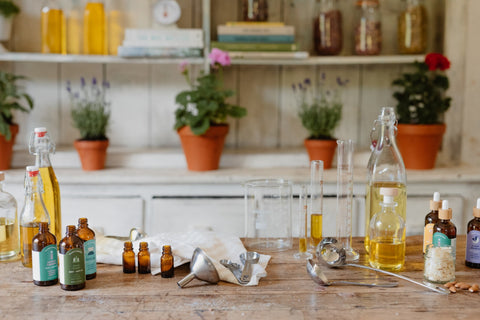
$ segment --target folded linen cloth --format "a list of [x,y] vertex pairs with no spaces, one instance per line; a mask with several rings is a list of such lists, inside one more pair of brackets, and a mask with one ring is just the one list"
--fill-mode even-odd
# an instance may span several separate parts
[[[171,245],[174,258],[174,267],[177,267],[190,261],[195,248],[199,247],[210,257],[215,266],[221,280],[235,284],[239,284],[232,272],[218,262],[222,259],[228,259],[241,265],[240,254],[247,251],[239,238],[231,235],[209,231],[189,231],[191,232],[163,233],[146,237],[133,242],[135,252],[138,252],[139,242],[148,242],[149,249],[151,257],[151,270],[152,275],[156,275],[160,273],[160,260],[163,245]],[[122,265],[122,254],[124,245],[123,241],[105,236],[96,230],[97,262],[111,264]],[[253,265],[252,276],[250,281],[247,286],[258,285],[259,279],[267,275],[266,268],[271,257],[267,255],[260,254],[260,258],[258,264]]]

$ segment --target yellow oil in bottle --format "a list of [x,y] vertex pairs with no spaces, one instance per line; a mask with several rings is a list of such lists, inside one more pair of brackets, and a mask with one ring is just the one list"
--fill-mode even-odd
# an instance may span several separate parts
[[407,198],[406,191],[406,187],[404,184],[397,182],[377,182],[372,185],[367,187],[366,193],[365,208],[365,240],[364,245],[368,254],[370,252],[369,229],[370,222],[372,218],[376,213],[381,211],[382,209],[380,204],[383,200],[383,198],[380,194],[380,188],[398,188],[398,195],[394,197],[394,202],[398,203],[395,209],[396,213],[399,214],[406,222],[406,202]]
[[84,14],[84,19],[83,23],[84,25],[83,40],[84,54],[93,54],[102,55],[107,54],[107,49],[106,34],[105,30],[106,26],[104,6],[103,3],[97,2],[88,2],[85,7]]
[[82,15],[80,10],[70,10],[67,21],[67,52],[70,54],[82,54],[82,38],[83,40],[82,33]]
[[39,229],[39,223],[28,223],[28,224],[20,226],[21,253],[22,263],[25,267],[32,268],[32,241],[34,236],[38,233]]
[[49,214],[50,220],[49,231],[57,237],[57,242],[62,239],[61,222],[61,212],[60,191],[58,182],[53,168],[50,166],[48,167],[43,167],[39,168],[39,172],[41,176],[43,183],[44,192],[42,196],[43,201],[47,210]]
[[118,47],[122,44],[124,37],[124,22],[123,13],[119,10],[111,10],[108,15],[108,46],[109,48],[108,53],[111,55],[117,55],[118,51]]
[[405,257],[405,241],[397,241],[393,239],[387,239],[378,238],[376,239],[370,239],[370,246],[369,261],[371,266],[385,270],[393,271],[401,269],[404,263]]
[[303,253],[307,251],[307,242],[305,238],[299,238],[299,252]]
[[319,244],[322,239],[322,230],[323,218],[323,214],[319,213],[312,213],[311,216],[311,244],[312,244],[314,248]]
[[0,217],[0,255],[6,259],[12,259],[18,257],[18,241],[19,240],[18,236],[18,232],[15,227],[16,224],[14,219],[4,218],[6,217]]
[[66,54],[66,44],[65,21],[63,11],[60,9],[53,9],[46,7],[44,7],[41,12],[41,53],[49,53]]

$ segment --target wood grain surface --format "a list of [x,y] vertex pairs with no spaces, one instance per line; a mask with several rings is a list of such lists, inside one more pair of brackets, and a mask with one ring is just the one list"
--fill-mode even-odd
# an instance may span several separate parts
[[[461,290],[455,294],[444,296],[399,279],[399,286],[395,288],[376,288],[345,286],[320,287],[311,280],[306,272],[304,262],[293,259],[294,250],[273,254],[267,269],[268,276],[262,279],[257,287],[243,287],[223,282],[213,286],[194,279],[185,289],[180,289],[176,283],[188,273],[188,264],[175,269],[175,278],[165,279],[158,276],[131,274],[123,274],[121,266],[98,264],[97,279],[89,280],[84,290],[73,292],[62,291],[59,285],[48,287],[38,287],[32,284],[31,269],[24,268],[19,261],[0,264],[0,319],[7,319],[195,319],[313,319],[317,318],[340,319],[386,319],[474,319],[478,319],[480,294]],[[406,265],[401,274],[421,281],[423,277],[422,237],[408,237]],[[456,271],[457,281],[480,283],[480,269],[467,268],[464,264],[465,236],[458,238]],[[373,272],[347,267],[342,269],[326,269],[325,273],[330,280],[346,279],[351,280],[375,279],[378,275]],[[365,263],[362,238],[355,238],[354,247],[362,252],[361,263]]]

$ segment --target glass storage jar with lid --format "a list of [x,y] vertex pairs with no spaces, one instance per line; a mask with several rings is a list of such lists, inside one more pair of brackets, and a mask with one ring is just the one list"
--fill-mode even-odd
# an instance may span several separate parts
[[381,17],[379,7],[379,0],[359,0],[356,2],[357,12],[357,17],[354,29],[354,36],[355,42],[354,49],[354,53],[358,55],[376,55],[380,54],[382,46]]
[[314,47],[317,54],[322,55],[335,55],[341,53],[343,41],[342,24],[342,15],[340,10],[338,9],[337,0],[317,0],[315,8],[315,17],[313,23]]
[[414,54],[423,53],[426,51],[427,43],[427,31],[428,27],[427,20],[427,12],[423,0],[403,0],[404,9],[402,11],[398,19],[398,49],[400,53],[409,54]]

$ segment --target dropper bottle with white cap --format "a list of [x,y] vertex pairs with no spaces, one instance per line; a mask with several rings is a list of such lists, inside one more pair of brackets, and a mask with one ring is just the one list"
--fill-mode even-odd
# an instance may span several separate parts
[[435,247],[452,247],[453,256],[455,257],[456,247],[456,238],[457,230],[455,225],[451,222],[452,216],[452,210],[449,206],[448,200],[442,200],[442,207],[439,211],[438,217],[439,219],[434,226],[433,231],[433,237],[432,242]]
[[380,203],[382,210],[374,215],[370,222],[369,231],[370,243],[369,262],[372,267],[392,271],[398,270],[403,267],[405,260],[405,220],[396,212],[395,208],[398,204],[393,200],[398,194],[399,190],[396,188],[381,188],[380,193],[383,197],[383,202]]
[[473,214],[474,218],[468,223],[467,228],[466,258],[465,262],[466,266],[480,269],[480,197],[477,200],[476,206],[473,210]]
[[433,228],[435,224],[438,220],[438,213],[442,203],[440,199],[440,192],[434,192],[432,201],[430,199],[430,212],[425,216],[424,231],[424,240],[423,253],[425,253],[427,245],[432,243],[433,233]]

